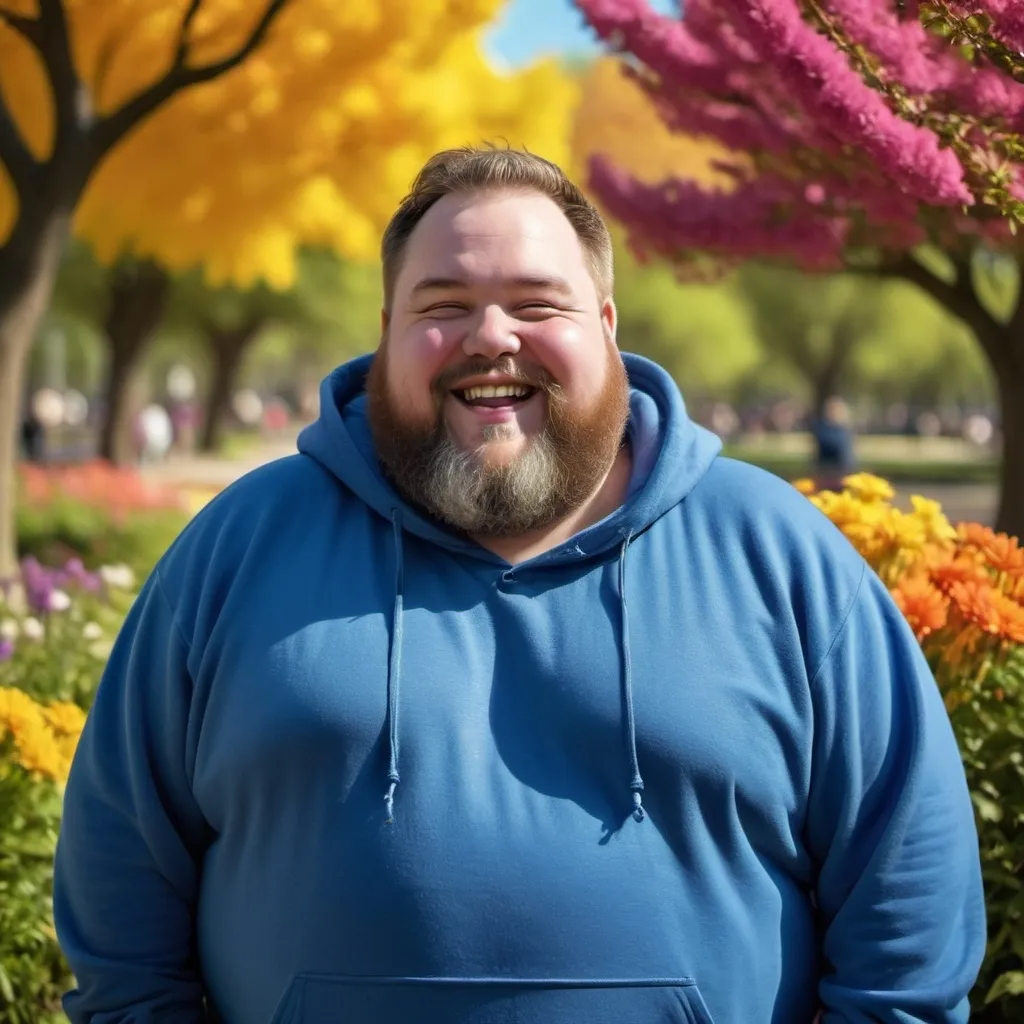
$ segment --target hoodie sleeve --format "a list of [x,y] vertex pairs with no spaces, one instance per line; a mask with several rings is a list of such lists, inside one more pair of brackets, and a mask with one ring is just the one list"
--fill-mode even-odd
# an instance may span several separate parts
[[817,901],[824,925],[824,967],[819,989],[823,1024],[952,1024],[969,1020],[968,996],[984,956],[986,929],[977,835],[960,755],[938,688],[911,630],[874,573],[866,570],[857,595],[840,631],[812,681],[815,721],[807,839],[818,864]]
[[199,1024],[206,1019],[193,939],[199,858],[210,833],[191,794],[187,769],[186,734],[192,689],[186,664],[187,648],[156,572],[141,591],[115,643],[75,755],[67,787],[55,863],[54,914],[58,938],[76,979],[77,988],[65,995],[65,1010],[72,1024]]

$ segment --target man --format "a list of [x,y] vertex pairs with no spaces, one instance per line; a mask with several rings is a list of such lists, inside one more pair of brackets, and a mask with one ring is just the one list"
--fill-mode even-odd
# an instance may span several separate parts
[[826,1022],[962,1022],[986,940],[976,838],[959,756],[938,693],[914,640],[882,586],[830,523],[783,481],[718,456],[718,441],[691,423],[667,373],[616,348],[610,239],[597,213],[554,165],[514,150],[441,152],[423,170],[384,235],[384,333],[377,353],[342,366],[323,384],[320,419],[300,436],[299,453],[246,476],[203,510],[158,565],[125,624],[91,713],[69,783],[56,869],[56,921],[79,987],[65,1001],[73,1024],[329,1024],[649,1024],[808,1024],[820,1010]]

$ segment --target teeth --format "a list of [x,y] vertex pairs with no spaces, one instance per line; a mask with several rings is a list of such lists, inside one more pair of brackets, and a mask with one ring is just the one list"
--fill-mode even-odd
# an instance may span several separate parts
[[495,386],[476,386],[462,390],[463,399],[470,401],[485,398],[499,398],[508,397],[521,398],[525,397],[530,393],[531,389],[527,387],[518,385],[499,385]]

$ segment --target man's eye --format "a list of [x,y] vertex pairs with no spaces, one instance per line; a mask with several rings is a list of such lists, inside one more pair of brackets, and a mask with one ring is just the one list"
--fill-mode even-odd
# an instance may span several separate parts
[[445,314],[460,313],[465,311],[465,307],[457,303],[441,303],[430,307],[423,312],[428,314],[445,313]]

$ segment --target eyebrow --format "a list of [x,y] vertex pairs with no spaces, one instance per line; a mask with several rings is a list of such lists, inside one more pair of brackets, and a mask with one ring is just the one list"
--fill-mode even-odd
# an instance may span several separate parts
[[[532,275],[505,279],[500,282],[502,286],[518,289],[534,288],[556,292],[565,296],[572,296],[572,289],[567,280],[556,276]],[[431,291],[466,289],[470,287],[469,282],[458,278],[428,277],[419,281],[412,289],[413,295]]]

